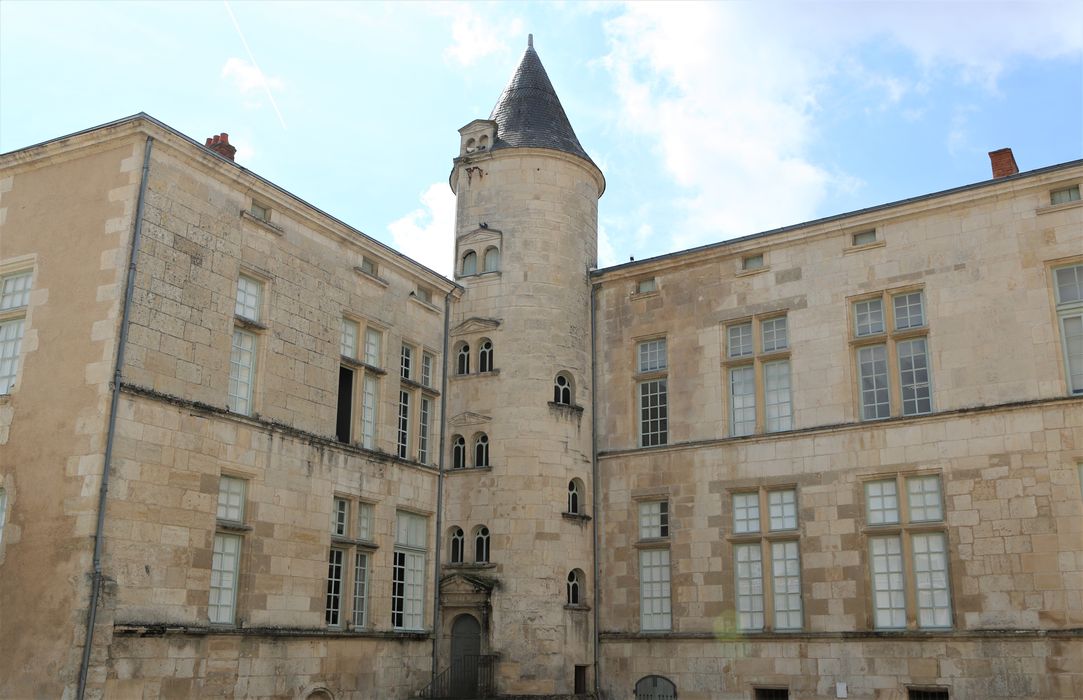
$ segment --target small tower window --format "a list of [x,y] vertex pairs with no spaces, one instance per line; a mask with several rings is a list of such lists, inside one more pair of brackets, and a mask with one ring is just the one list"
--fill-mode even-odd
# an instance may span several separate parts
[[476,531],[475,536],[475,563],[489,563],[490,559],[490,533],[488,528],[484,526],[479,526]]
[[457,354],[457,361],[456,370],[458,375],[466,375],[470,373],[470,348],[468,344],[462,343],[459,347]]
[[553,402],[557,404],[570,406],[573,405],[573,389],[571,380],[567,374],[562,372],[555,377],[554,384],[554,397]]
[[582,514],[581,507],[581,501],[584,490],[582,483],[579,479],[573,479],[569,482],[568,489],[568,513],[573,514]]
[[459,564],[463,563],[464,557],[464,533],[462,529],[458,527],[454,527],[451,531],[450,540],[450,563],[455,564]]
[[483,272],[491,272],[499,270],[500,260],[500,253],[498,248],[494,247],[490,247],[485,250],[483,264]]
[[493,357],[493,345],[490,339],[483,339],[479,349],[479,372],[490,372],[494,370]]
[[478,150],[487,150],[489,143],[489,139],[488,135],[480,135],[478,142]]
[[462,257],[462,276],[471,276],[477,274],[477,254],[473,251],[469,251]]
[[489,467],[489,441],[486,434],[481,433],[475,438],[474,451],[474,467]]
[[567,605],[581,605],[581,590],[583,586],[583,574],[581,570],[577,569],[573,569],[568,575],[567,580]]
[[460,434],[453,437],[452,460],[452,465],[453,469],[462,469],[466,467],[466,448],[465,439]]
[[470,138],[466,141],[465,148],[466,153],[472,153],[476,148],[476,142],[474,138]]

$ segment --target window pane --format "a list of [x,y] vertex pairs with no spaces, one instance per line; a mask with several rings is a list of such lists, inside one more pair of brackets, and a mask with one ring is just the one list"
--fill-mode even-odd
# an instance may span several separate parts
[[947,567],[947,555],[945,543],[945,536],[941,533],[913,535],[911,542],[913,551],[915,582],[918,611],[918,623],[921,628],[951,626],[951,607]]
[[768,497],[770,524],[770,531],[796,529],[797,525],[796,498],[796,490],[789,489],[780,491],[772,491],[768,493]]
[[884,332],[882,299],[872,299],[854,303],[855,327],[855,334],[860,337]]
[[895,328],[899,330],[923,326],[925,323],[923,305],[923,296],[921,292],[908,293],[894,296]]
[[227,476],[220,476],[217,512],[216,517],[221,520],[237,522],[244,522],[245,480]]
[[241,538],[234,535],[216,534],[214,538],[208,612],[209,620],[214,623],[232,624],[234,620]]
[[734,545],[737,619],[738,628],[744,631],[761,631],[764,626],[764,610],[762,568],[762,557],[760,544]]
[[668,501],[654,501],[652,502],[640,502],[639,507],[639,535],[641,539],[668,537]]
[[28,305],[32,273],[28,271],[3,277],[0,289],[0,311],[7,311]]
[[763,364],[765,387],[765,407],[766,427],[768,432],[773,432],[793,429],[790,378],[790,364],[788,360]]
[[754,369],[750,366],[734,368],[730,369],[731,427],[731,436],[737,436],[749,435],[754,432],[756,419]]
[[1055,205],[1080,200],[1080,187],[1077,185],[1066,188],[1055,190],[1050,193],[1051,205]]
[[353,626],[358,627],[365,627],[367,619],[367,602],[368,580],[368,554],[363,552],[357,552],[355,556],[353,601]]
[[878,345],[858,349],[858,358],[860,386],[862,405],[862,419],[867,420],[890,417],[886,352],[886,346]]
[[378,331],[373,329],[366,329],[365,335],[364,362],[374,366],[380,366],[379,360],[381,335]]
[[419,445],[418,461],[425,465],[429,462],[430,454],[429,445],[430,441],[431,419],[431,400],[423,396],[420,401]]
[[341,536],[348,536],[349,509],[349,502],[343,498],[334,498],[333,502],[332,525],[332,533]]
[[432,387],[433,375],[434,356],[430,353],[425,352],[422,356],[422,364],[421,383],[425,386]]
[[641,446],[663,445],[667,443],[668,429],[667,385],[665,378],[641,383],[640,388],[640,416]]
[[20,318],[0,323],[0,394],[9,393],[18,373],[20,348],[24,330],[24,319]]
[[341,334],[340,353],[344,356],[351,358],[357,358],[358,328],[356,323],[344,318],[341,324]]
[[372,376],[366,375],[363,382],[361,419],[362,423],[362,446],[367,449],[373,449],[374,443],[377,391],[376,379]]
[[[1083,393],[1083,314],[1062,317],[1062,332],[1068,375],[1069,388],[1072,393]],[[0,350],[0,357],[4,356]],[[2,379],[0,379],[0,386],[2,386]]]
[[943,519],[940,491],[940,479],[936,476],[929,476],[925,477],[915,477],[907,479],[910,520],[914,522],[938,521]]
[[903,415],[917,415],[931,412],[931,390],[929,376],[927,344],[924,337],[898,343],[897,347],[900,375],[900,385],[903,404]]
[[800,566],[797,542],[776,542],[771,544],[774,605],[774,628],[780,630],[795,630],[802,628],[802,604],[800,580]]
[[1056,288],[1058,305],[1083,301],[1083,265],[1076,265],[1071,267],[1061,268],[1055,271]]
[[670,630],[671,623],[670,553],[668,549],[640,550],[640,594],[641,630]]
[[763,352],[768,352],[786,349],[788,345],[787,317],[780,317],[763,321],[761,325],[761,343]]
[[638,372],[647,372],[661,370],[667,368],[666,345],[666,339],[660,339],[638,343]]
[[902,628],[906,627],[905,610],[905,601],[901,547],[901,543],[899,537],[870,538],[870,545],[875,621],[875,628]]
[[404,379],[412,379],[412,367],[413,351],[411,347],[406,345],[401,346],[400,361],[400,376]]
[[373,541],[373,520],[374,510],[372,504],[362,502],[358,504],[358,520],[357,539]]
[[734,494],[733,498],[734,514],[734,534],[756,533],[760,531],[759,493],[745,493],[743,494]]
[[752,323],[745,323],[738,325],[728,327],[728,357],[735,358],[749,356],[753,354]]
[[427,542],[427,518],[423,516],[401,511],[397,514],[396,527],[396,545],[424,549]]
[[405,391],[400,391],[397,436],[397,454],[399,458],[408,459],[409,435],[410,403],[411,394]]
[[341,624],[341,611],[343,576],[343,563],[344,551],[332,548],[329,553],[326,590],[325,623],[330,626],[337,626]]
[[462,266],[462,275],[467,276],[476,274],[477,270],[477,256],[475,252],[471,251],[464,255]]
[[228,406],[231,411],[247,415],[251,412],[252,391],[255,366],[256,338],[254,334],[236,328],[233,334],[228,392]]
[[254,321],[260,321],[260,312],[262,283],[247,276],[241,275],[238,280],[235,310],[235,315]]
[[886,480],[865,483],[866,499],[867,521],[869,525],[875,525],[899,522],[897,487],[895,480]]
[[493,247],[486,250],[484,256],[484,272],[490,272],[495,271],[499,269],[499,250]]

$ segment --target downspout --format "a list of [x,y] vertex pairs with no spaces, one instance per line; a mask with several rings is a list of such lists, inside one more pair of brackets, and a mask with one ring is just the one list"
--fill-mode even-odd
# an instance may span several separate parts
[[434,564],[432,678],[434,683],[438,672],[438,654],[440,635],[439,619],[440,613],[440,571],[444,490],[445,468],[445,434],[448,381],[447,375],[448,365],[449,333],[450,303],[452,290],[446,294],[444,304],[443,353],[443,363],[441,383],[440,434],[438,442],[438,484],[437,493],[435,559]]
[[597,286],[592,282],[590,299],[591,367],[591,406],[592,428],[591,432],[592,454],[592,505],[593,517],[592,522],[593,550],[593,611],[594,633],[593,657],[594,673],[594,693],[596,697],[600,695],[600,592],[599,537],[599,522],[600,512],[598,452],[597,438],[598,434],[596,369],[597,365],[596,348],[596,296]]
[[140,186],[138,195],[121,320],[120,324],[109,417],[98,502],[98,507],[91,576],[91,590],[88,609],[85,638],[79,674],[76,698],[80,700],[84,698],[92,650],[97,607],[99,603],[103,579],[101,563],[108,489],[115,435],[119,400],[130,314],[142,228],[153,138],[148,136],[146,140]]

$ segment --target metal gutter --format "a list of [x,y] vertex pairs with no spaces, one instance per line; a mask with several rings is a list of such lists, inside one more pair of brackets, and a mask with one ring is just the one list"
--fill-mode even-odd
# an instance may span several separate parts
[[436,681],[438,670],[438,653],[440,637],[440,585],[442,530],[445,469],[445,436],[448,377],[448,357],[450,322],[450,302],[453,291],[445,294],[444,309],[443,348],[442,346],[443,362],[441,385],[440,431],[438,443],[438,474],[436,514],[434,557],[433,617],[432,682]]
[[594,640],[593,648],[594,692],[596,696],[600,696],[600,614],[599,605],[600,601],[599,580],[600,575],[599,556],[599,538],[598,525],[600,515],[598,451],[597,439],[598,431],[596,384],[597,365],[596,348],[596,297],[597,285],[592,283],[590,297],[591,373],[591,426],[592,480],[591,490],[592,500],[592,522],[593,596]]
[[135,217],[122,314],[120,322],[110,408],[98,503],[98,507],[91,575],[91,590],[87,614],[86,630],[77,688],[76,698],[80,700],[84,698],[92,650],[97,608],[99,603],[103,577],[101,564],[108,490],[116,428],[116,424],[129,322],[143,222],[146,195],[153,141],[151,136],[147,135]]

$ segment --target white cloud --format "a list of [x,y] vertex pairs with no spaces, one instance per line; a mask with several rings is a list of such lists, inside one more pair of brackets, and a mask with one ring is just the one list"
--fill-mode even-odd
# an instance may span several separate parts
[[[860,183],[827,163],[816,163],[812,155],[826,108],[836,109],[839,91],[852,108],[864,111],[902,110],[909,119],[920,118],[931,84],[966,82],[994,92],[1004,68],[1025,57],[1045,58],[1083,53],[1083,3],[637,3],[628,3],[605,27],[610,49],[604,62],[615,82],[622,128],[653,140],[666,174],[685,192],[678,204],[686,220],[675,222],[673,244],[684,247],[809,219],[829,192],[850,190]],[[964,113],[944,129],[954,148],[966,141]],[[621,233],[634,237],[634,228]]]
[[495,5],[483,6],[489,11],[484,14],[474,10],[472,6],[458,3],[452,10],[452,44],[445,49],[445,56],[465,67],[471,66],[487,56],[508,50],[509,46],[502,37],[517,37],[523,34],[523,21],[517,17],[507,20],[495,19],[491,11],[495,9]]
[[247,100],[251,100],[256,97],[268,94],[272,91],[279,91],[283,89],[284,85],[283,81],[276,77],[266,75],[254,64],[241,58],[231,57],[224,64],[221,70],[221,77],[232,82],[235,89]]
[[453,271],[455,207],[455,197],[446,182],[431,184],[420,197],[421,207],[390,223],[388,228],[392,235],[395,249],[440,273],[450,277]]

